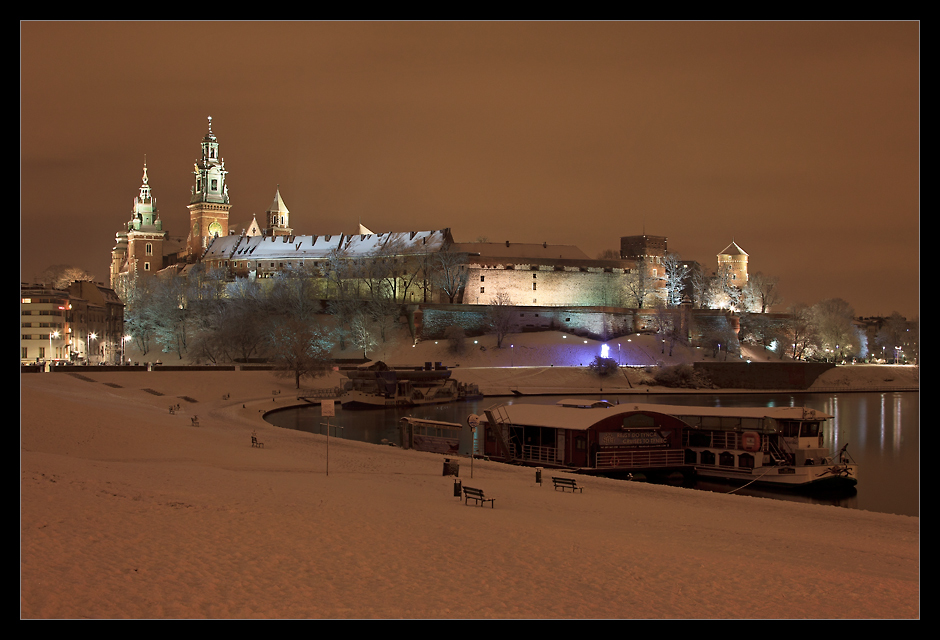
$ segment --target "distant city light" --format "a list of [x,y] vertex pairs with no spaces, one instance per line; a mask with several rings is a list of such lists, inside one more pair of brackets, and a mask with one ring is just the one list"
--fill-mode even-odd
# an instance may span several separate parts
[[609,351],[609,347],[607,344],[603,344],[601,350],[601,357],[606,359],[607,357],[608,359]]

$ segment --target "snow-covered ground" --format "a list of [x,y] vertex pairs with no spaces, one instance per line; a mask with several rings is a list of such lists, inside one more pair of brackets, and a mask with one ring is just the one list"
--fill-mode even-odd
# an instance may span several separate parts
[[[101,372],[89,367],[76,374],[21,374],[21,617],[35,618],[919,618],[919,518],[579,476],[584,493],[554,491],[550,482],[538,486],[532,469],[478,460],[461,462],[460,479],[496,498],[494,508],[469,506],[453,496],[453,478],[442,476],[442,456],[279,429],[263,421],[263,411],[292,402],[292,382],[265,372]],[[454,360],[424,343],[379,356],[395,365],[440,361],[502,384],[541,374],[573,389],[586,380],[582,371],[545,362],[544,333],[513,342],[513,354],[490,348]],[[252,430],[265,448],[250,447]],[[329,387],[336,375],[310,383]]]

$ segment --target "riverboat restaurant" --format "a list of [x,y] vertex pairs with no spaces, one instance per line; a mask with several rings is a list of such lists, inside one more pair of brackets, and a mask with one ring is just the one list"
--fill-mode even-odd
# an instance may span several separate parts
[[676,417],[658,411],[656,405],[629,403],[616,405],[604,400],[597,401],[573,399],[560,401],[556,405],[502,404],[486,410],[480,424],[484,431],[483,443],[484,453],[487,457],[520,464],[575,469],[583,473],[604,473],[654,470],[665,471],[687,469],[682,443],[683,430],[688,426]]

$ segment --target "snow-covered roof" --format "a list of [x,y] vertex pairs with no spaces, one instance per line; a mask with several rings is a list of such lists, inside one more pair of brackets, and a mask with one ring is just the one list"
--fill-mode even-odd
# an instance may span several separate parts
[[721,252],[717,255],[743,255],[747,256],[748,254],[742,249],[733,241],[733,242]]
[[233,260],[294,260],[327,258],[334,249],[351,258],[373,256],[378,254],[397,255],[406,255],[440,251],[449,244],[450,229],[431,231],[395,232],[357,235],[284,236],[225,236],[215,238],[204,253],[203,260],[228,259]]
[[675,416],[705,416],[751,418],[761,419],[766,418],[799,420],[800,419],[827,419],[833,416],[813,409],[800,407],[700,407],[692,406],[634,403],[630,402],[607,407],[587,408],[583,407],[517,403],[503,405],[494,413],[507,418],[514,425],[539,426],[576,430],[586,430],[605,418],[616,415],[638,412],[660,413]]

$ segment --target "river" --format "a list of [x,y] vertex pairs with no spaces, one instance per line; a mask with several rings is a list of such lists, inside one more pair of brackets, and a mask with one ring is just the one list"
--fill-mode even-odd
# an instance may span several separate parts
[[[696,480],[690,484],[693,489],[743,494],[777,499],[827,504],[893,514],[919,516],[919,394],[915,392],[886,392],[882,393],[797,394],[667,394],[602,396],[609,401],[625,403],[642,398],[642,402],[717,407],[765,406],[807,406],[833,415],[826,432],[826,445],[835,452],[848,442],[848,452],[859,465],[859,481],[855,490],[832,495],[799,495],[750,487],[737,489],[724,483]],[[490,397],[480,401],[423,407],[405,410],[370,410],[344,411],[337,405],[336,416],[330,419],[330,435],[378,444],[399,444],[399,418],[407,416],[465,424],[469,414],[483,414],[484,409],[500,403],[524,403],[555,404],[560,398],[556,396],[529,396],[525,397]],[[325,419],[320,417],[320,407],[313,405],[280,410],[268,414],[265,419],[275,426],[326,434]]]

